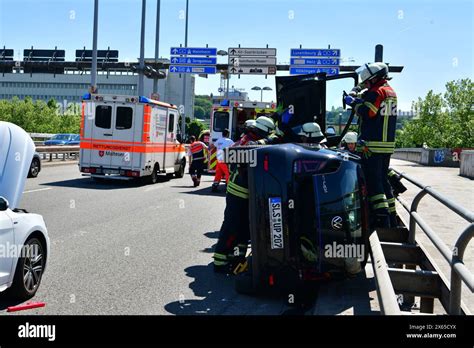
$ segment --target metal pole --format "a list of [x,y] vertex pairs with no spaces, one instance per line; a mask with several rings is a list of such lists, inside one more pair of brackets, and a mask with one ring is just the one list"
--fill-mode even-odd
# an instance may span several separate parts
[[138,95],[141,96],[144,94],[144,71],[145,65],[144,61],[145,39],[145,31],[146,9],[146,0],[142,0],[142,7],[141,30],[140,53],[139,63],[139,67],[138,90]]
[[229,85],[230,75],[227,71],[227,79],[226,94],[226,99],[230,98],[229,97]]
[[375,48],[375,62],[383,62],[383,45],[379,44],[377,44]]
[[91,81],[90,92],[92,93],[96,93],[97,91],[96,81],[97,79],[97,48],[98,26],[98,0],[94,0],[94,9],[93,32],[93,39],[92,58],[91,77]]
[[[186,79],[187,75],[185,72],[183,75],[183,101],[182,105],[183,105],[182,123],[182,134],[185,134],[185,120],[186,114],[185,110],[186,98]],[[187,48],[188,42],[188,18],[189,0],[186,0],[186,7],[185,28],[185,38],[184,47]]]
[[261,89],[261,103],[263,100],[263,89]]
[[[159,53],[159,40],[160,22],[160,18],[161,0],[157,0],[157,10],[156,21],[155,48],[155,63],[158,63]],[[155,76],[153,80],[153,93],[157,93],[158,91],[158,78]]]

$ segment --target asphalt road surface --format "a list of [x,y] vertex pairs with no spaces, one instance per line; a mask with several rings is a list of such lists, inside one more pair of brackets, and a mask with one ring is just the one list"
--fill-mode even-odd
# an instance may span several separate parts
[[[27,180],[21,206],[29,211],[42,214],[46,222],[51,240],[51,254],[40,288],[33,300],[46,302],[46,307],[22,312],[18,314],[102,314],[106,315],[141,314],[173,315],[192,314],[281,314],[289,309],[283,298],[259,298],[241,295],[235,293],[233,277],[214,273],[212,269],[212,249],[217,240],[219,228],[222,222],[225,200],[224,193],[216,194],[210,192],[212,176],[204,176],[200,187],[194,189],[189,175],[181,179],[161,180],[159,184],[145,186],[119,181],[100,184],[80,175],[77,164],[44,167],[38,178]],[[17,304],[0,295],[0,313],[6,314],[6,307]]]

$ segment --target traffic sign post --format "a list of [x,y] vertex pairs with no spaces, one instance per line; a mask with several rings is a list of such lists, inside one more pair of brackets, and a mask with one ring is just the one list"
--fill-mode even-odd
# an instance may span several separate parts
[[239,74],[258,75],[272,75],[276,74],[276,48],[252,48],[230,47],[228,50],[229,58],[228,65],[228,70],[230,74],[234,74],[241,75]]
[[334,75],[339,74],[340,56],[341,52],[340,49],[301,49],[291,49],[290,70],[290,75],[301,74],[325,73],[328,75]]
[[290,75],[305,74],[325,73],[328,75],[335,75],[339,74],[339,68],[329,67],[298,67],[292,66],[294,67],[290,67]]
[[194,73],[199,74],[215,74],[216,72],[216,66],[202,66],[182,65],[170,65],[168,70],[172,73],[181,73],[190,74]]
[[172,47],[170,50],[170,54],[173,55],[180,55],[207,56],[216,56],[217,54],[217,49],[215,48],[203,48],[181,47]]
[[176,65],[176,64],[197,65],[213,65],[217,64],[217,58],[195,57],[171,57],[170,62],[171,60],[171,64]]
[[217,56],[217,49],[213,48],[179,47],[173,47],[169,50],[172,56],[170,57],[171,64],[169,67],[169,73],[190,74],[215,74],[217,71],[216,67],[217,61],[216,54]]

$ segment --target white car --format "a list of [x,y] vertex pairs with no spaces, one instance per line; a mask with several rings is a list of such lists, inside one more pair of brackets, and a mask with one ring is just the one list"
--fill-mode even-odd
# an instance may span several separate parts
[[50,243],[45,224],[41,215],[28,213],[24,210],[18,208],[35,150],[34,143],[26,132],[16,125],[5,122],[0,122],[0,292],[7,290],[9,296],[20,299],[27,299],[34,296],[39,287],[49,253]]

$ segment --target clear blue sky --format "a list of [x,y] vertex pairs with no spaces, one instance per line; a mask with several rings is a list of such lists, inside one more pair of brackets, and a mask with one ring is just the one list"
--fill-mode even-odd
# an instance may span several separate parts
[[[300,44],[307,48],[323,48],[330,44],[332,48],[341,48],[343,58],[352,58],[356,61],[350,64],[360,64],[373,60],[375,44],[384,44],[385,61],[395,65],[405,65],[403,74],[394,74],[392,83],[399,96],[399,102],[401,110],[408,110],[412,100],[424,95],[431,89],[442,92],[446,81],[473,76],[473,2],[469,0],[386,0],[382,1],[316,0],[190,0],[189,40],[188,46],[197,47],[207,45],[223,49],[240,44],[244,47],[263,47],[267,44],[277,49],[278,62],[289,62],[290,48],[297,48]],[[15,49],[17,59],[20,51],[33,45],[38,48],[60,48],[66,50],[67,59],[74,59],[75,49],[92,46],[93,0],[0,0],[0,45]],[[109,47],[120,50],[120,60],[135,61],[139,53],[139,44],[141,0],[100,0],[99,25],[99,49]],[[185,0],[162,0],[160,50],[161,57],[169,57],[169,48],[184,42],[184,18]],[[274,77],[249,76],[239,79],[231,78],[231,86],[247,89],[252,99],[258,99],[261,93],[249,90],[253,85],[274,87]],[[146,57],[153,57],[156,7],[156,0],[147,0]],[[196,77],[196,94],[217,94],[219,79],[217,75],[207,79]],[[274,92],[265,92],[266,99],[275,99]],[[225,62],[226,58],[220,58],[218,62]]]

